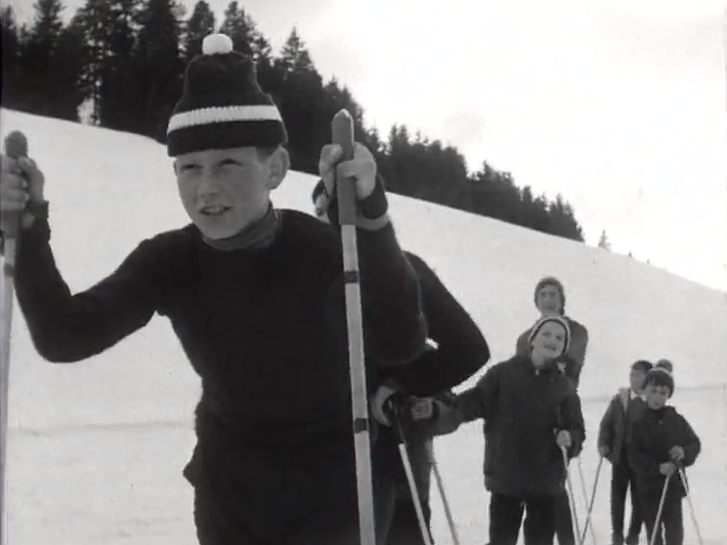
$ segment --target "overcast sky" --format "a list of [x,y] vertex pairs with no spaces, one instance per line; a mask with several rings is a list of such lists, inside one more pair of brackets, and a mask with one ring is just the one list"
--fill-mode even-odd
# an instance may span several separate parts
[[[516,182],[552,196],[560,192],[573,204],[591,245],[605,228],[615,250],[727,291],[727,95],[726,88],[724,0],[530,0],[366,0],[249,0],[240,2],[277,50],[295,24],[308,46],[316,66],[326,78],[334,75],[350,87],[366,112],[368,122],[386,134],[392,122],[404,123],[427,136],[458,146],[473,170],[484,160],[514,175]],[[18,13],[32,16],[32,0],[13,0]],[[207,0],[221,19],[227,0]],[[84,1],[66,0],[69,15]],[[184,0],[190,14],[195,0]]]

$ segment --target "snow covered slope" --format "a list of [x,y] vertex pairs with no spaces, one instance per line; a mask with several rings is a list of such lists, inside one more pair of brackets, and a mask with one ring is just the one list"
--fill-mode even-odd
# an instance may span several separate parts
[[[677,394],[674,399],[703,438],[705,453],[694,469],[694,489],[704,534],[710,543],[727,543],[727,529],[716,508],[727,503],[727,465],[721,460],[727,449],[727,392],[727,295],[630,259],[496,221],[392,195],[392,214],[402,245],[424,257],[481,326],[498,361],[512,355],[516,336],[537,317],[532,298],[533,285],[544,275],[557,275],[567,287],[567,313],[587,325],[591,339],[581,385],[591,442],[607,399],[627,379],[628,367],[635,359],[668,357],[676,363]],[[21,313],[15,309],[11,375],[11,542],[20,545],[47,543],[195,543],[191,518],[191,492],[179,474],[195,442],[189,428],[199,385],[165,320],[157,318],[146,328],[95,359],[69,366],[51,366],[34,354]],[[177,196],[171,162],[161,145],[142,137],[2,110],[2,131],[23,130],[29,138],[31,155],[45,171],[51,210],[52,243],[59,267],[73,290],[85,289],[113,270],[141,239],[188,222]],[[471,425],[454,435],[438,440],[437,448],[466,543],[486,542],[486,497],[480,475],[482,441],[479,425]],[[292,172],[274,196],[275,205],[309,211],[314,177]],[[607,470],[596,509],[596,526],[604,543],[607,530]],[[582,459],[590,488],[596,463],[590,443]],[[440,509],[435,509],[435,536],[448,543]],[[687,536],[694,537],[687,518]]]

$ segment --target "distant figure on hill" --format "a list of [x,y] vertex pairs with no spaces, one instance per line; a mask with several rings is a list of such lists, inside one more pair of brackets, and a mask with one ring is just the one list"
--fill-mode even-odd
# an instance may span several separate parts
[[[589,336],[587,328],[575,320],[565,315],[565,305],[566,299],[563,285],[557,278],[549,276],[541,279],[536,285],[534,292],[534,303],[540,313],[539,320],[546,317],[555,316],[561,316],[569,326],[570,334],[570,343],[565,352],[558,360],[559,369],[572,383],[574,387],[578,388],[581,373],[585,358]],[[575,540],[574,536],[567,493],[564,489],[562,493],[556,500],[556,533],[560,545],[575,545]],[[528,355],[530,351],[529,339],[533,328],[532,325],[518,337],[516,344],[516,354],[524,356]]]

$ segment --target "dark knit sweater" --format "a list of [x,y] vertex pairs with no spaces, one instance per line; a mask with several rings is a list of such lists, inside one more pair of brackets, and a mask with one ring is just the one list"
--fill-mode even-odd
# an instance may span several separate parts
[[[202,379],[203,394],[197,410],[198,444],[210,448],[258,448],[326,443],[331,440],[351,440],[350,393],[344,291],[340,240],[333,229],[300,212],[283,210],[278,234],[269,248],[224,252],[206,246],[195,226],[165,233],[140,243],[113,274],[85,292],[72,295],[56,268],[49,243],[50,231],[46,221],[38,220],[21,238],[17,262],[17,295],[35,345],[42,357],[55,362],[72,362],[100,353],[147,323],[155,312],[168,317],[194,369]],[[377,363],[404,364],[418,354],[426,335],[416,277],[397,244],[392,225],[373,232],[358,230],[366,349]]]

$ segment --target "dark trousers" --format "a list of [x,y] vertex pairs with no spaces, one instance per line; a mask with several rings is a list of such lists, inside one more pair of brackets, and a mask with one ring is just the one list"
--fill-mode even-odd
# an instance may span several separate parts
[[199,545],[360,545],[358,516],[355,459],[351,442],[346,442],[300,447],[294,449],[212,449],[198,447],[184,474],[194,489],[194,517]]
[[653,491],[647,494],[639,495],[640,509],[646,525],[649,540],[651,540],[652,533],[656,531],[657,535],[654,545],[683,545],[684,534],[683,529],[682,502],[681,494],[672,488],[678,486],[672,482],[666,496],[659,525],[655,529],[655,523],[661,494],[657,491]]
[[626,545],[637,545],[643,521],[639,512],[639,505],[638,498],[635,488],[635,477],[624,453],[618,463],[612,465],[611,492],[610,502],[611,506],[612,540],[614,545],[621,545],[624,541],[624,526],[626,495],[630,486],[631,508],[631,516],[628,531],[626,535]]
[[555,508],[555,530],[558,540],[559,545],[575,545],[573,525],[568,494],[565,490],[554,498]]
[[527,498],[515,498],[492,492],[489,505],[490,525],[489,534],[490,540],[489,545],[516,545],[522,521],[523,513],[527,512],[523,526],[525,545],[552,545],[555,531],[555,501],[553,497]]

